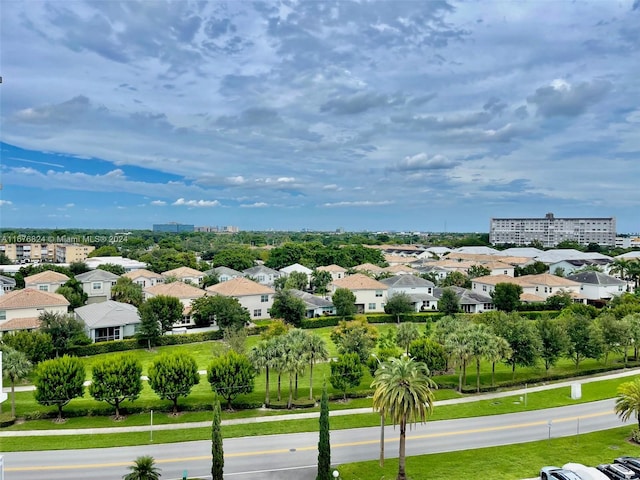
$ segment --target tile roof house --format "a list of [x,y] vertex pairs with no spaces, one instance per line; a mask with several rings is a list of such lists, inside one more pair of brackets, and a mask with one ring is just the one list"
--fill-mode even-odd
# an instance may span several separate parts
[[373,264],[369,263],[365,263],[360,265],[355,266],[352,270],[358,272],[362,272],[372,274],[379,274],[383,272],[384,270],[383,268]]
[[331,315],[335,314],[335,309],[332,302],[324,297],[319,296],[295,289],[291,289],[291,293],[304,301],[306,306],[306,318],[315,318],[327,315]]
[[282,274],[288,275],[293,272],[300,272],[304,273],[309,276],[311,275],[312,271],[312,270],[298,263],[294,263],[294,264],[284,267],[279,270]]
[[174,297],[179,299],[183,305],[183,318],[181,322],[175,325],[176,327],[185,326],[191,326],[196,324],[191,317],[191,307],[192,301],[207,294],[204,290],[189,284],[178,281],[173,282],[158,284],[143,289],[143,295],[146,300],[161,295]]
[[332,295],[339,288],[345,288],[351,291],[356,297],[355,305],[358,313],[383,312],[387,297],[388,286],[381,282],[359,273],[348,276],[342,279],[333,281],[329,286]]
[[316,268],[317,271],[326,271],[330,273],[333,280],[337,280],[345,277],[347,270],[339,265],[332,264],[327,266],[321,266]]
[[248,310],[252,319],[270,319],[269,310],[273,305],[273,298],[275,294],[275,290],[270,287],[243,277],[238,277],[221,283],[207,287],[206,291],[210,293],[229,297],[236,298],[242,306]]
[[474,278],[472,281],[472,291],[489,295],[494,291],[495,287],[498,283],[510,283],[522,286],[523,293],[520,300],[526,302],[537,301],[544,301],[549,297],[555,294],[563,291],[573,295],[576,298],[580,298],[580,291],[581,283],[546,273],[535,275],[528,275],[514,278],[506,275],[493,275]]
[[414,275],[400,275],[380,280],[380,282],[388,286],[387,298],[391,298],[393,295],[401,293],[407,294],[412,300],[416,312],[423,311],[436,310],[438,300],[434,295],[435,286],[433,282]]
[[139,284],[143,288],[155,286],[155,285],[164,283],[164,277],[160,274],[144,269],[139,269],[124,273],[122,276],[131,279],[133,283]]
[[88,295],[87,304],[103,302],[111,299],[111,290],[118,280],[119,276],[110,272],[100,269],[96,269],[74,276],[82,285],[84,292]]
[[68,310],[69,304],[65,297],[59,294],[51,293],[30,288],[12,291],[0,296],[0,333],[9,331],[24,330],[30,330],[38,328],[40,323],[38,318],[42,312],[46,312],[62,314],[67,314]]
[[602,269],[608,269],[611,262],[607,260],[599,259],[569,259],[549,264],[549,272],[555,274],[559,271],[566,277],[573,274],[573,273],[586,267],[597,267]]
[[14,278],[5,276],[4,275],[0,275],[0,295],[1,295],[14,289],[16,285],[16,282]]
[[84,322],[86,332],[91,339],[95,342],[99,342],[113,340],[120,340],[134,335],[140,323],[138,309],[132,305],[111,300],[92,304],[76,308],[74,312],[76,317]]
[[[455,293],[459,303],[461,311],[465,313],[481,313],[485,311],[489,311],[494,310],[493,299],[489,296],[482,293],[476,292],[460,287],[451,286],[453,287],[447,287]],[[443,288],[434,288],[434,296],[439,299],[441,299]]]
[[219,266],[205,272],[204,273],[208,275],[211,274],[216,274],[220,282],[225,282],[234,278],[241,277],[243,276],[243,273],[228,267],[223,266]]
[[569,275],[566,279],[581,283],[580,293],[589,300],[598,302],[603,301],[607,301],[629,290],[629,286],[626,281],[595,271],[584,271],[573,275]]
[[25,288],[31,288],[42,291],[54,293],[61,286],[69,280],[69,277],[61,273],[50,270],[46,270],[41,272],[24,278],[25,284]]
[[243,270],[244,277],[249,277],[259,283],[265,285],[269,286],[273,286],[276,279],[282,276],[282,273],[276,270],[266,267],[263,265],[259,265]]
[[183,266],[178,268],[162,272],[162,275],[165,279],[170,278],[175,278],[181,282],[190,283],[197,286],[201,285],[204,277],[204,273],[195,269],[188,267]]

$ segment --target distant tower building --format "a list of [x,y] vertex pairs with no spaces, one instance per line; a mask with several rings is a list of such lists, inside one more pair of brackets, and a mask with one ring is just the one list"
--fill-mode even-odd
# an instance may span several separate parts
[[153,224],[153,231],[156,232],[181,233],[184,232],[194,232],[195,228],[193,224],[182,224],[174,222],[172,222],[165,224]]
[[555,218],[553,213],[547,213],[544,218],[492,218],[490,222],[490,244],[495,245],[507,244],[528,245],[535,241],[541,242],[544,247],[554,247],[564,241],[570,241],[585,245],[595,243],[604,246],[615,246],[616,240],[616,222],[615,217],[601,218]]

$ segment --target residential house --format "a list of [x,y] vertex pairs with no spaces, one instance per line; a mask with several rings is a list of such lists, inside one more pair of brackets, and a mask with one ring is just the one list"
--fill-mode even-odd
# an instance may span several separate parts
[[219,282],[225,282],[234,278],[241,277],[243,276],[243,273],[228,267],[223,266],[219,266],[205,272],[203,272],[207,275],[216,274],[218,277]]
[[270,319],[269,310],[273,305],[273,298],[276,292],[270,287],[243,277],[238,277],[233,279],[207,287],[206,291],[210,293],[236,298],[242,306],[248,310],[252,319]]
[[566,277],[573,274],[582,269],[593,267],[603,270],[607,270],[612,262],[602,259],[571,259],[567,260],[562,260],[549,265],[549,272],[553,274],[561,274]]
[[115,340],[120,340],[134,335],[140,323],[138,309],[132,305],[111,300],[107,300],[102,302],[87,305],[74,309],[75,317],[84,322],[87,335],[95,342]]
[[306,308],[306,312],[305,314],[306,318],[315,318],[327,315],[331,315],[335,314],[335,309],[332,302],[326,298],[295,289],[290,289],[291,293],[304,301]]
[[312,275],[312,270],[298,263],[294,263],[294,264],[284,267],[279,270],[282,274],[287,275],[291,274],[293,272],[299,272],[304,273],[308,276]]
[[420,275],[426,274],[431,275],[439,281],[444,279],[449,275],[450,271],[442,267],[435,265],[427,263],[420,263],[416,262],[411,264],[412,268]]
[[4,275],[0,275],[0,295],[1,295],[10,291],[14,289],[16,285],[16,282],[14,278],[5,276]]
[[520,285],[523,291],[521,297],[521,301],[528,302],[544,302],[548,297],[561,292],[566,292],[576,299],[580,299],[580,283],[546,273],[537,275],[528,275],[514,278],[506,275],[494,275],[479,277],[472,279],[472,291],[486,295],[490,295],[495,289],[495,286],[499,283],[509,283]]
[[316,268],[317,271],[326,271],[330,273],[333,280],[338,280],[344,278],[346,275],[347,270],[339,265],[332,264],[327,266],[321,266]]
[[447,247],[428,247],[422,252],[417,255],[417,259],[424,259],[437,260],[444,256],[453,250]]
[[361,273],[358,273],[348,276],[342,279],[333,281],[329,286],[332,295],[339,288],[345,288],[351,291],[356,297],[355,305],[358,313],[383,312],[387,297],[388,286],[385,284]]
[[43,312],[62,314],[67,314],[70,303],[62,295],[43,291],[31,288],[26,288],[19,290],[15,290],[0,296],[0,334],[11,331],[26,330],[33,330],[39,328],[40,324],[39,317]]
[[595,271],[584,271],[567,277],[567,279],[577,282],[581,284],[580,293],[589,301],[593,303],[604,303],[621,294],[629,290],[629,286],[626,281]]
[[383,269],[383,272],[389,274],[396,276],[401,275],[410,275],[414,276],[419,274],[419,272],[411,267],[410,265],[406,264],[401,265],[397,263],[396,265],[392,265]]
[[260,284],[265,285],[270,287],[273,286],[276,279],[281,277],[282,273],[276,270],[267,267],[263,265],[259,265],[243,270],[244,277],[247,277]]
[[162,271],[162,276],[166,279],[174,278],[182,282],[191,284],[197,286],[201,286],[204,277],[204,273],[195,269],[188,267],[183,266],[178,268],[163,272]]
[[140,285],[143,289],[149,287],[164,283],[164,277],[160,274],[144,269],[136,269],[138,270],[129,271],[121,276],[131,279],[133,283]]
[[[494,310],[493,299],[488,295],[460,287],[452,286],[448,288],[454,292],[458,300],[460,308],[463,313],[482,313],[482,312]],[[438,300],[442,297],[443,288],[434,288],[434,295]]]
[[112,299],[111,290],[118,280],[119,276],[107,271],[101,269],[97,269],[74,276],[82,284],[83,290],[88,296],[87,304],[102,302]]
[[370,263],[365,263],[360,265],[353,267],[353,271],[364,273],[371,275],[378,275],[383,273],[384,271],[383,267],[378,266]]
[[61,286],[69,280],[69,277],[61,273],[50,270],[46,270],[41,272],[24,278],[25,284],[25,288],[32,288],[41,291],[54,293]]
[[145,300],[161,295],[174,297],[179,299],[183,305],[183,317],[181,321],[174,326],[192,326],[196,324],[191,317],[191,306],[194,299],[201,298],[207,294],[204,290],[192,285],[178,281],[165,284],[158,284],[143,289],[143,293]]
[[437,310],[437,303],[438,299],[434,296],[434,290],[435,286],[433,282],[414,275],[398,275],[392,277],[380,280],[380,282],[388,286],[387,298],[391,298],[393,295],[403,293],[409,296],[414,306],[415,312]]

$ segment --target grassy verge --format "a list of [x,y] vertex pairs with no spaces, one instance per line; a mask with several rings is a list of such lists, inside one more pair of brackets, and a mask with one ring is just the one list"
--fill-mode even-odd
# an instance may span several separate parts
[[[487,478],[510,480],[537,477],[542,466],[549,465],[561,466],[566,463],[573,462],[592,466],[602,463],[611,463],[615,457],[626,455],[636,456],[640,454],[640,447],[627,441],[632,427],[620,428],[575,436],[528,443],[454,452],[407,457],[406,462],[407,477],[411,480],[448,480],[455,478],[470,480],[483,480]],[[380,468],[377,461],[372,461],[341,465],[337,467],[343,480],[385,479],[389,480],[396,478],[398,464],[397,459],[387,459],[384,468]]]

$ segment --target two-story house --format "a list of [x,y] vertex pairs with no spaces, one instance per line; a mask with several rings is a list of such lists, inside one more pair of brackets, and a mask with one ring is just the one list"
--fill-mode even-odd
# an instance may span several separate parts
[[388,286],[387,297],[390,298],[396,294],[404,293],[410,297],[416,311],[426,311],[437,310],[437,304],[438,300],[434,295],[435,286],[433,282],[414,275],[399,275],[380,280],[380,282]]
[[604,303],[621,294],[627,291],[629,286],[626,281],[613,277],[597,271],[585,271],[568,276],[567,279],[577,282],[581,284],[580,292],[587,300],[593,303]]
[[544,302],[549,297],[559,293],[566,292],[570,294],[574,299],[579,299],[583,298],[580,290],[581,284],[577,282],[561,277],[545,273],[546,274],[528,275],[514,278],[507,275],[493,275],[474,278],[472,281],[472,291],[484,294],[490,296],[498,283],[509,283],[520,285],[522,289],[521,300],[525,302]]
[[217,275],[219,282],[225,282],[234,278],[241,277],[243,276],[243,273],[231,268],[224,266],[219,266],[205,272],[203,272],[207,275],[213,274]]
[[351,291],[356,297],[355,306],[358,313],[383,312],[387,297],[388,286],[385,284],[361,273],[357,273],[332,282],[329,286],[332,295],[339,288],[345,288]]
[[265,265],[259,265],[243,270],[244,276],[249,278],[260,284],[268,286],[273,286],[276,279],[282,276],[281,272],[264,266]]
[[275,294],[275,290],[270,287],[243,277],[239,277],[207,287],[206,291],[213,294],[236,298],[242,306],[248,310],[252,319],[270,319],[269,310],[273,305],[273,298]]
[[96,269],[74,276],[82,284],[83,290],[88,296],[87,304],[97,303],[106,301],[112,299],[111,290],[118,280],[119,276],[113,273],[100,269]]
[[201,298],[207,294],[204,290],[192,285],[178,281],[158,284],[143,289],[143,295],[146,300],[160,295],[178,298],[183,305],[183,317],[180,323],[176,324],[177,327],[184,326],[191,326],[196,324],[191,317],[191,306],[194,299]]
[[339,265],[332,264],[327,266],[320,266],[315,269],[318,271],[325,271],[330,273],[333,281],[341,279],[345,277],[347,270]]
[[201,286],[204,277],[204,273],[195,269],[188,267],[183,266],[178,268],[162,272],[162,274],[165,279],[174,278],[178,280],[185,283],[189,283],[195,286]]
[[30,288],[41,291],[54,293],[61,286],[69,280],[69,277],[61,273],[50,270],[46,270],[41,272],[24,278],[25,284],[25,288]]
[[0,334],[11,331],[28,330],[33,330],[39,328],[40,324],[39,317],[42,313],[47,312],[61,314],[67,314],[70,303],[62,295],[29,288],[12,291],[0,296]]
[[164,277],[160,274],[150,271],[146,269],[139,269],[124,273],[122,276],[131,279],[133,283],[140,285],[143,289],[149,287],[164,283]]

